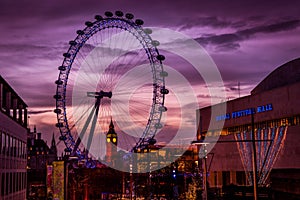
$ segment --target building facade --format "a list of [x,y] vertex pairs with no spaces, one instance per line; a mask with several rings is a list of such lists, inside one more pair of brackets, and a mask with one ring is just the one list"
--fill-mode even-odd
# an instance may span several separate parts
[[[299,146],[300,136],[300,106],[299,102],[300,96],[300,59],[296,59],[279,67],[272,72],[251,91],[251,95],[239,98],[226,102],[226,113],[218,113],[212,116],[211,111],[225,105],[223,103],[199,109],[197,114],[200,116],[198,133],[198,138],[221,134],[219,140],[207,156],[207,158],[211,164],[208,179],[210,187],[220,187],[231,184],[238,185],[252,185],[252,166],[253,139],[255,139],[256,161],[259,185],[266,185],[270,183],[270,176],[272,169],[281,170],[285,170],[292,169],[299,172],[300,168]],[[295,195],[300,195],[299,189],[294,188]],[[291,180],[299,182],[299,178]],[[253,129],[255,136],[251,134]]]
[[27,145],[27,199],[44,198],[46,197],[46,183],[47,169],[47,165],[52,165],[53,161],[58,160],[57,153],[57,149],[53,133],[52,138],[51,144],[50,148],[45,141],[41,137],[41,133],[36,131],[36,129],[34,126],[34,130],[28,134]]
[[4,79],[0,75],[0,199],[3,200],[13,199],[16,200],[22,200],[26,199],[26,182],[27,178],[26,173],[27,157],[26,153],[27,137],[28,130],[27,127],[27,106],[21,98]]

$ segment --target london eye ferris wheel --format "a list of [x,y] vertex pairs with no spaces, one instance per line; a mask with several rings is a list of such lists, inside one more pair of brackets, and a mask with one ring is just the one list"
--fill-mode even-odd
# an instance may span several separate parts
[[163,69],[162,61],[166,58],[158,52],[159,42],[151,38],[151,29],[142,28],[143,20],[135,19],[133,15],[129,13],[125,14],[119,10],[114,13],[105,11],[105,16],[96,15],[94,22],[86,21],[84,29],[78,30],[76,38],[69,42],[69,47],[67,52],[63,54],[64,58],[61,66],[58,67],[59,75],[56,81],[57,88],[54,97],[56,101],[56,107],[54,111],[57,116],[57,126],[60,131],[60,139],[66,146],[65,151],[76,156],[80,159],[84,158],[83,148],[87,150],[95,157],[100,158],[103,154],[103,139],[108,129],[110,120],[114,121],[120,131],[126,135],[127,140],[126,145],[130,146],[127,150],[132,152],[138,149],[146,148],[148,144],[155,142],[154,137],[163,126],[162,117],[167,108],[165,106],[165,95],[169,92],[165,87],[165,78],[169,74]]

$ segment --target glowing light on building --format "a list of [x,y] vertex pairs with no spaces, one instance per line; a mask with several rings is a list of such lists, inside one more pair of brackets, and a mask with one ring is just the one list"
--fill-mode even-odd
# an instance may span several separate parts
[[[283,148],[287,130],[289,126],[279,126],[281,127],[276,127],[261,129],[257,129],[255,132],[255,140],[257,140],[256,144],[257,156],[258,182],[259,185],[265,185],[270,172],[273,166],[276,161],[281,150]],[[237,145],[243,166],[245,170],[249,184],[251,185],[253,184],[252,173],[252,146],[250,142],[237,142]],[[252,140],[252,136],[251,131],[245,131],[234,135],[236,141],[248,140]]]

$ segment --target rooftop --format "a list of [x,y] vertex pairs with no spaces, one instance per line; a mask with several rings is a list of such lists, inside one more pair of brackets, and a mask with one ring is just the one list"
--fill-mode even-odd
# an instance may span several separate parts
[[265,78],[251,91],[251,95],[267,91],[273,89],[293,84],[297,82],[300,82],[300,58],[298,58],[284,64],[273,71]]

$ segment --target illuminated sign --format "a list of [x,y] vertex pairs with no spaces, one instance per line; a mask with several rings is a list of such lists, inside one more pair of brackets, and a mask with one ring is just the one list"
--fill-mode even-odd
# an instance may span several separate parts
[[235,111],[231,113],[227,113],[223,115],[216,116],[216,121],[227,120],[231,119],[232,118],[237,118],[250,115],[253,113],[253,114],[258,113],[266,112],[268,111],[272,111],[273,109],[272,104],[265,104],[267,105],[257,106],[256,109],[250,108],[245,109],[243,110]]

